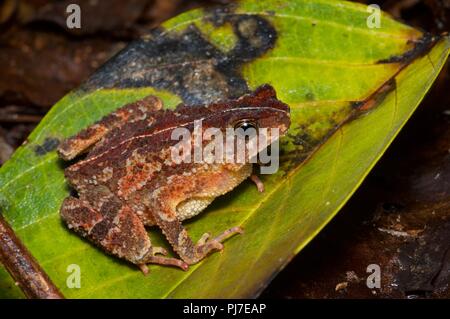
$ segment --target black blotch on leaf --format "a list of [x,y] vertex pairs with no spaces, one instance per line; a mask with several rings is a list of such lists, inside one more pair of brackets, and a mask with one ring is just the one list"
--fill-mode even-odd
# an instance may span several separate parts
[[309,101],[313,101],[315,100],[315,96],[313,92],[308,92],[305,96],[305,98]]
[[371,110],[376,107],[384,101],[388,94],[396,90],[397,86],[396,78],[394,76],[390,79],[376,90],[376,91],[363,101],[354,101],[350,103],[350,104],[354,110],[360,111],[354,114],[353,117],[354,118],[360,115],[361,112],[363,113]]
[[41,145],[38,145],[34,147],[34,151],[36,155],[41,156],[42,156],[56,149],[60,142],[57,138],[53,138],[47,137]]
[[427,33],[421,38],[417,42],[412,42],[415,46],[410,50],[401,55],[392,56],[386,59],[383,59],[377,62],[378,64],[391,63],[405,63],[405,64],[409,63],[415,59],[419,57],[424,56],[441,37],[435,36]]
[[360,109],[365,103],[365,101],[352,101],[351,100],[350,105],[353,109]]
[[303,132],[296,134],[291,134],[287,135],[291,138],[293,144],[297,146],[302,146],[302,150],[307,151],[311,149],[312,147],[310,146],[317,144],[318,141],[314,140],[311,136]]
[[233,99],[249,92],[247,84],[241,73],[242,66],[260,57],[274,47],[277,37],[277,32],[269,21],[258,15],[237,14],[233,13],[234,6],[211,9],[207,11],[204,20],[218,27],[225,24],[230,24],[237,39],[235,46],[229,52],[224,52],[208,41],[193,23],[182,31],[176,32],[172,31],[168,32],[161,28],[155,30],[148,36],[136,41],[131,44],[96,72],[81,89],[90,90],[101,87],[114,88],[153,87],[159,89],[166,90],[180,96],[185,104],[192,105],[207,104],[222,99]]

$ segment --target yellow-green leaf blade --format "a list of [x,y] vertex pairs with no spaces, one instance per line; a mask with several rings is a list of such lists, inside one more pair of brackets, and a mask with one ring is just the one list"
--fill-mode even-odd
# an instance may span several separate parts
[[[381,29],[369,29],[365,23],[368,16],[364,6],[340,1],[254,1],[242,1],[222,15],[229,21],[217,26],[221,14],[199,10],[186,13],[162,25],[165,29],[156,36],[125,50],[123,56],[98,72],[95,81],[62,99],[49,113],[29,139],[0,170],[0,201],[6,217],[21,238],[67,297],[133,297],[137,298],[186,297],[235,297],[254,296],[267,284],[268,280],[328,222],[354,191],[416,107],[439,72],[448,55],[450,41],[445,37],[428,52],[428,47],[408,58],[407,52],[415,49],[424,35],[383,15]],[[159,95],[170,108],[183,99],[203,97],[207,100],[226,95],[223,79],[231,75],[225,70],[218,72],[215,65],[224,59],[240,64],[237,73],[250,89],[267,82],[275,87],[280,98],[291,105],[293,123],[287,138],[283,140],[282,170],[272,176],[263,176],[267,191],[260,195],[252,184],[247,182],[214,203],[201,217],[187,223],[190,234],[195,238],[207,231],[217,233],[230,226],[242,225],[247,232],[226,242],[224,251],[211,256],[185,273],[175,269],[151,266],[151,275],[145,278],[136,268],[109,256],[69,231],[60,221],[58,213],[62,201],[69,192],[62,173],[63,165],[51,148],[53,141],[73,134],[119,106],[149,94]],[[155,43],[166,37],[178,42],[195,26],[202,38],[218,50],[209,59],[192,56],[174,56],[157,65],[150,57],[140,60],[134,73],[133,59],[148,54],[145,42]],[[139,77],[171,68],[174,64],[182,71],[183,62],[192,68],[188,75],[195,82],[196,71],[214,74],[205,82],[212,85],[185,92],[161,89],[160,83],[144,76],[148,87],[136,87]],[[240,48],[241,55],[233,55],[239,40],[235,27],[241,27],[239,32],[249,33],[255,21],[266,23],[276,31],[276,39],[272,48],[255,57],[242,59],[249,48]],[[353,102],[367,99],[394,76],[397,87],[367,114],[358,113]],[[82,273],[82,289],[71,289],[66,286],[67,268],[71,264],[80,265]],[[152,230],[152,240],[155,245],[165,245],[161,235]],[[0,271],[0,287],[8,287],[8,276]],[[358,115],[354,120],[347,122],[347,118]],[[8,296],[10,288],[5,288],[4,295]],[[390,58],[392,63],[379,63]],[[128,83],[121,80],[130,75]],[[253,45],[259,45],[255,36]],[[405,57],[392,60],[392,56]]]

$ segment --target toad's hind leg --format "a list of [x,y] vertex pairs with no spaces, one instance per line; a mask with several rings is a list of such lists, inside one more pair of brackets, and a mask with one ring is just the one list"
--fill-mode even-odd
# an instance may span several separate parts
[[62,159],[66,160],[70,160],[87,151],[95,144],[103,138],[110,131],[115,128],[120,127],[126,123],[131,123],[139,120],[154,111],[156,111],[162,108],[162,102],[159,98],[150,95],[138,101],[124,106],[104,117],[100,120],[77,134],[63,141],[59,146],[57,151]]
[[223,241],[237,233],[242,233],[242,229],[239,227],[234,227],[227,230],[215,238],[211,238],[210,233],[205,233],[195,245],[187,231],[177,217],[175,211],[166,205],[161,207],[152,212],[156,223],[160,228],[171,245],[180,257],[188,264],[194,264],[205,258],[210,253],[214,251],[219,251],[223,249]]
[[145,274],[147,270],[146,264],[150,263],[180,267],[184,270],[188,268],[187,264],[178,259],[160,256],[167,253],[162,247],[152,247],[149,237],[140,219],[126,206],[121,206],[120,203],[113,200],[104,203],[99,210],[92,208],[87,201],[72,197],[67,197],[63,203],[61,210],[61,216],[68,226],[108,252],[121,258],[123,258],[139,266]]
[[[189,264],[193,264],[198,262],[204,258],[211,252],[223,249],[223,241],[232,236],[244,232],[239,226],[230,228],[215,237],[211,237],[209,233],[204,234],[195,245],[183,226],[178,216],[179,204],[187,199],[215,197],[224,194],[232,189],[248,177],[251,173],[252,169],[251,165],[229,167],[224,169],[220,167],[212,170],[197,174],[196,178],[186,184],[184,175],[172,179],[172,183],[163,191],[159,193],[159,198],[155,202],[152,212],[153,219],[160,228],[174,249],[185,262]],[[200,212],[198,210],[194,215]]]

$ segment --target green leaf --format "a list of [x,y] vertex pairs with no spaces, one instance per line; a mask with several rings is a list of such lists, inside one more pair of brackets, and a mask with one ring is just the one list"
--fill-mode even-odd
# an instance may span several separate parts
[[[449,53],[450,41],[447,37],[433,38],[382,15],[380,28],[369,29],[366,22],[369,15],[365,6],[348,2],[319,0],[311,1],[248,0],[224,9],[190,11],[171,20],[147,37],[132,44],[98,71],[87,83],[58,102],[31,135],[28,140],[0,170],[0,202],[6,218],[55,283],[67,297],[131,297],[138,298],[255,297],[279,270],[315,236],[346,202],[381,156],[422,99],[443,66]],[[245,182],[230,193],[218,199],[200,216],[186,223],[189,232],[195,239],[207,231],[217,233],[231,226],[242,225],[246,232],[227,241],[223,252],[212,255],[186,272],[167,267],[150,266],[151,274],[145,278],[138,269],[104,253],[68,230],[59,219],[61,201],[70,193],[63,175],[64,163],[58,159],[54,149],[58,141],[75,133],[120,106],[149,94],[159,95],[169,108],[182,101],[189,104],[238,96],[264,83],[275,86],[279,98],[291,106],[292,122],[288,137],[283,139],[279,173],[262,177],[267,190],[261,195],[250,182]],[[81,267],[81,289],[69,289],[66,284],[67,266],[75,263]],[[19,296],[7,274],[0,271],[0,297]],[[150,229],[152,240],[156,245],[165,245],[164,239],[156,229]]]

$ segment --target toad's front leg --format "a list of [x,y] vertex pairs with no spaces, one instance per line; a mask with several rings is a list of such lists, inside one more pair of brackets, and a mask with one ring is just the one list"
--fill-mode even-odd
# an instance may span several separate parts
[[[231,228],[214,238],[211,238],[210,233],[205,233],[195,245],[187,231],[183,226],[177,216],[175,209],[170,207],[169,202],[165,202],[165,204],[160,204],[152,210],[152,214],[156,223],[160,228],[171,245],[181,258],[184,261],[188,264],[195,264],[207,256],[211,251],[218,251],[223,249],[223,241],[237,233],[242,233],[242,229],[239,227],[235,227]],[[164,203],[164,201],[160,201],[160,203]]]
[[146,264],[150,263],[180,267],[184,270],[188,268],[187,264],[178,259],[165,257],[160,255],[166,255],[166,251],[160,247],[153,247],[144,226],[139,218],[126,206],[122,206],[120,202],[112,199],[104,203],[96,209],[90,206],[88,201],[72,197],[69,197],[64,200],[61,210],[61,215],[69,227],[110,253],[127,260],[139,266],[145,275],[148,271]]

